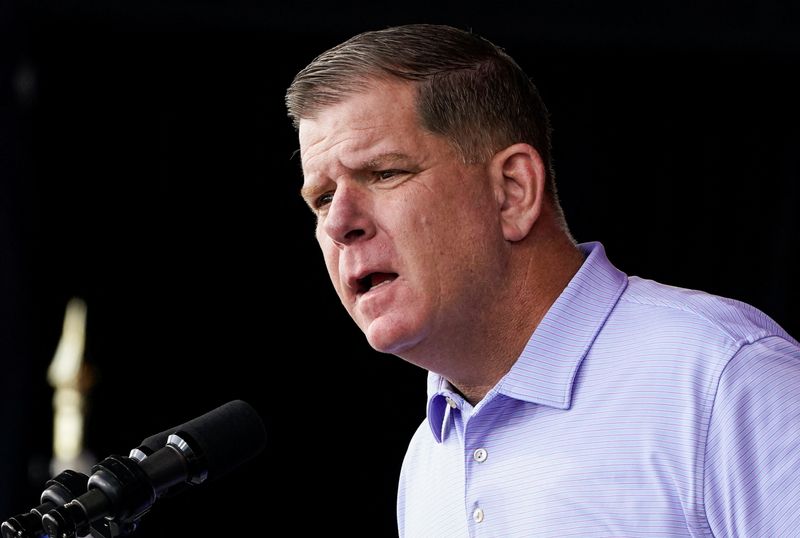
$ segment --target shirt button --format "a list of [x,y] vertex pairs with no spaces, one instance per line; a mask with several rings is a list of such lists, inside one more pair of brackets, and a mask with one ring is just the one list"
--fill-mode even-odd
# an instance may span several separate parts
[[473,456],[475,461],[480,463],[484,462],[487,458],[488,454],[487,450],[483,448],[480,448],[475,450]]
[[480,508],[476,508],[473,513],[473,520],[477,523],[481,523],[484,519],[484,513],[482,509]]
[[451,408],[455,409],[457,406],[456,402],[451,398],[449,397],[445,397],[446,400],[448,404]]

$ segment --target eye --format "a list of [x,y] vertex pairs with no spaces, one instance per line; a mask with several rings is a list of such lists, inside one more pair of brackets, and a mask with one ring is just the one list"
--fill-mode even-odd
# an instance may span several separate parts
[[325,206],[331,203],[333,198],[333,192],[329,192],[323,194],[314,200],[314,209],[320,209]]
[[384,181],[406,173],[405,171],[401,170],[393,169],[388,170],[383,170],[375,171],[374,175],[378,181]]

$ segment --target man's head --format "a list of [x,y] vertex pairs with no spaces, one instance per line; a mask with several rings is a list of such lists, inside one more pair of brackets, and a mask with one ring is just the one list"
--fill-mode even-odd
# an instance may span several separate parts
[[314,118],[318,112],[362,90],[370,80],[402,80],[410,82],[416,91],[415,105],[420,124],[424,129],[444,137],[454,146],[465,162],[483,162],[500,149],[519,142],[528,143],[539,152],[548,175],[547,190],[551,197],[555,195],[551,157],[550,124],[546,108],[535,86],[512,58],[495,45],[476,35],[448,26],[416,24],[363,33],[323,53],[297,74],[287,93],[286,101],[289,114],[297,128],[302,118]]
[[544,295],[545,273],[530,265],[558,266],[546,249],[569,236],[562,225],[549,170],[549,129],[545,108],[532,84],[509,57],[486,41],[453,28],[418,25],[362,34],[320,56],[298,75],[287,93],[288,108],[298,130],[304,178],[303,196],[317,217],[317,235],[333,285],[347,310],[376,349],[401,356],[428,369],[447,375],[453,372],[453,358],[484,352],[478,347],[496,344],[498,326],[530,327],[530,321],[516,316],[515,307],[530,311],[529,296]]

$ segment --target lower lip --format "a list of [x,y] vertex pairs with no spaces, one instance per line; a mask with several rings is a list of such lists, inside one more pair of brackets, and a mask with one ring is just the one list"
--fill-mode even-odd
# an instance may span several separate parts
[[359,295],[358,298],[361,299],[366,297],[370,297],[381,292],[383,290],[390,287],[396,280],[396,277],[394,279],[382,282],[382,283]]

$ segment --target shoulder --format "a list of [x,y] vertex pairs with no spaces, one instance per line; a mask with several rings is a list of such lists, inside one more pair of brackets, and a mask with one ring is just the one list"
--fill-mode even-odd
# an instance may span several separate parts
[[741,347],[728,363],[720,378],[710,421],[705,454],[704,493],[709,524],[716,535],[794,536],[800,524],[800,451],[797,446],[800,435],[800,348],[797,343],[777,336],[770,336]]
[[776,322],[763,312],[749,304],[732,299],[718,296],[701,291],[675,287],[636,277],[630,277],[628,286],[620,299],[619,304],[622,310],[643,317],[647,320],[664,323],[668,326],[674,324],[680,326],[685,333],[695,333],[724,341],[735,350],[768,337],[774,336],[798,345]]

